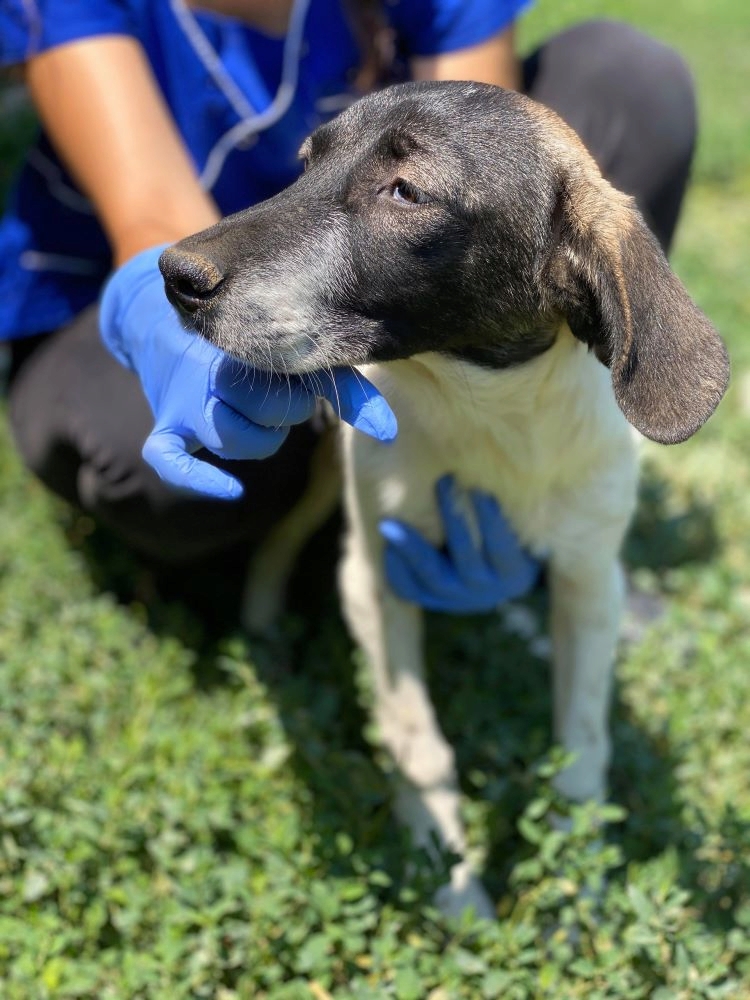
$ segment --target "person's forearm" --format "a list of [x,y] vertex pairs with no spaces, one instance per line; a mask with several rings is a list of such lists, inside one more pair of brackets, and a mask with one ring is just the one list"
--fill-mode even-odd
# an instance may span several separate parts
[[518,90],[521,85],[521,71],[520,62],[515,51],[514,30],[513,25],[482,43],[466,49],[427,57],[414,58],[411,62],[412,77],[416,80],[468,80],[487,83]]
[[134,39],[118,36],[104,36],[75,42],[44,53],[28,62],[27,77],[32,97],[51,140],[79,186],[91,200],[110,240],[116,265],[122,263],[146,247],[173,241],[216,222],[220,216],[214,201],[201,189],[193,164],[160,93],[140,46]]

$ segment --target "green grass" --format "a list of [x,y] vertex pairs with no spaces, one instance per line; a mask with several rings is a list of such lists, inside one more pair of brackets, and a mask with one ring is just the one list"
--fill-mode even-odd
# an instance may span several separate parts
[[[665,1000],[750,997],[750,401],[748,397],[750,290],[750,22],[742,0],[655,5],[647,0],[618,0],[607,8],[679,46],[696,71],[704,125],[695,176],[674,256],[675,267],[726,338],[733,358],[734,384],[716,417],[693,441],[673,449],[647,447],[642,504],[627,552],[634,584],[664,611],[645,635],[622,646],[614,711],[613,822],[605,845],[598,844],[595,815],[582,808],[569,835],[549,833],[544,818],[552,802],[548,779],[559,763],[549,747],[548,667],[497,619],[477,619],[467,628],[434,618],[429,635],[435,696],[446,731],[458,750],[471,842],[498,906],[498,923],[449,925],[429,905],[440,870],[412,853],[391,819],[387,768],[369,744],[357,661],[332,608],[308,624],[291,619],[279,645],[251,645],[229,629],[206,631],[185,604],[151,596],[148,573],[82,519],[51,500],[20,468],[5,428],[0,436],[0,996],[9,1000],[237,998],[451,1000],[455,998]],[[600,9],[592,2],[541,3],[523,25],[524,44]],[[542,614],[544,597],[536,594],[529,609]]]

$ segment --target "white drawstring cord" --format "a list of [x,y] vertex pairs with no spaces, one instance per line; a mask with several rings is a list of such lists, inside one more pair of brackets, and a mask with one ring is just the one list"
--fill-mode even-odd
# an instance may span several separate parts
[[174,15],[197,55],[216,84],[225,95],[241,119],[249,118],[255,114],[255,110],[231,77],[226,71],[217,52],[208,40],[196,19],[195,14],[187,6],[185,0],[171,0],[171,6]]
[[[296,92],[305,22],[311,0],[295,0],[290,15],[289,25],[284,44],[281,81],[272,102],[265,110],[258,112],[251,107],[224,69],[217,55],[182,0],[172,0],[173,9],[180,24],[186,32],[197,54],[217,84],[243,119],[222,135],[210,152],[199,178],[203,190],[210,190],[216,182],[231,151],[251,136],[277,123],[289,108]],[[237,99],[239,93],[241,102],[247,110],[243,114],[239,109]],[[226,81],[231,84],[228,90]]]

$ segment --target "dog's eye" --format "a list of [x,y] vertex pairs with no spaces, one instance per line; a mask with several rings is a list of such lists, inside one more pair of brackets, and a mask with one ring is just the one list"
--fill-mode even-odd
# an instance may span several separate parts
[[398,177],[391,187],[391,194],[394,200],[403,203],[414,205],[426,204],[430,199],[424,192],[408,181]]

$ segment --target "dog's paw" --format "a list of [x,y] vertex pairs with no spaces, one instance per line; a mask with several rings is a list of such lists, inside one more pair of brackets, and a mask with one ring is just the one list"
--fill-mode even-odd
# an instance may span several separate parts
[[462,861],[452,868],[450,882],[438,890],[435,896],[435,904],[447,917],[460,918],[470,909],[478,919],[496,919],[496,909],[480,881],[473,872],[468,862]]
[[240,626],[247,635],[267,638],[271,637],[275,626],[280,619],[285,608],[285,581],[278,583],[273,581],[264,586],[258,579],[258,574],[251,573],[246,584],[240,608]]

